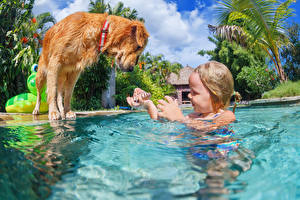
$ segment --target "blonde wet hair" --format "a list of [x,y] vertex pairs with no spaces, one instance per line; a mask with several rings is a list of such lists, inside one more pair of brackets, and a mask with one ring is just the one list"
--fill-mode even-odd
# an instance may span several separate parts
[[213,109],[215,113],[220,109],[224,109],[228,107],[230,103],[231,96],[233,95],[234,91],[234,83],[232,75],[229,69],[223,64],[219,62],[215,61],[211,61],[197,67],[194,71],[194,72],[198,73],[200,78],[202,82],[208,89],[210,93]]

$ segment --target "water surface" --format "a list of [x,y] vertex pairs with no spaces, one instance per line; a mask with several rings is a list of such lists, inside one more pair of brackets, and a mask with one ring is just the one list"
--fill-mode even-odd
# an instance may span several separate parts
[[[28,125],[8,125],[0,128],[0,199],[151,199],[213,199],[217,198],[230,199],[300,199],[300,145],[300,106],[287,106],[283,107],[265,107],[241,108],[236,110],[237,121],[228,127],[235,134],[229,137],[221,138],[215,135],[201,134],[187,128],[182,124],[166,122],[156,122],[150,119],[146,113],[136,113],[105,117],[101,116],[84,118],[80,118],[75,121],[46,122]],[[238,144],[238,148],[230,150],[225,156],[205,157],[201,154],[194,154],[201,152],[215,152],[218,145],[234,141]]]

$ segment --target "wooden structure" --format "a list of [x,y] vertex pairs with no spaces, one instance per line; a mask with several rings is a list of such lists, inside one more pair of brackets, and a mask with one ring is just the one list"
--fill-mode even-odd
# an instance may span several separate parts
[[174,96],[178,101],[179,105],[185,104],[189,104],[191,103],[188,97],[188,95],[190,92],[189,83],[188,81],[189,77],[194,70],[195,69],[189,66],[186,66],[179,71],[178,75],[174,73],[171,73],[167,80],[168,83],[173,85],[175,87],[176,91],[176,92]]

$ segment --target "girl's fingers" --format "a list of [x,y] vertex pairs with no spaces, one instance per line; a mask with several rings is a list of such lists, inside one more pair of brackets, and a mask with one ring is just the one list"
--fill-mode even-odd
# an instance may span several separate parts
[[160,109],[162,111],[164,111],[165,110],[163,105],[159,104],[158,103],[157,108]]
[[140,106],[140,103],[133,101],[135,100],[131,97],[127,97],[126,99],[128,104],[132,107],[136,107]]
[[177,107],[178,105],[179,107],[178,101],[176,98],[174,101]]
[[143,95],[139,95],[138,97],[138,101],[136,102],[142,103],[144,100],[142,96]]
[[133,98],[131,97],[127,97],[126,99],[128,104],[131,106],[133,105]]
[[168,103],[164,100],[158,100],[158,103],[162,105],[167,105]]
[[173,103],[174,102],[173,98],[169,96],[165,96],[165,98],[169,103]]
[[162,112],[158,112],[158,117],[164,118],[164,114]]

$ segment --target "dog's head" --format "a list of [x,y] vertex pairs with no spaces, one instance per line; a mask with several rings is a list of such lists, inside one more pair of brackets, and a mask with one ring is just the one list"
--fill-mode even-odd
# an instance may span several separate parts
[[113,22],[110,27],[108,38],[107,47],[105,44],[105,50],[109,56],[114,57],[116,62],[123,71],[132,71],[133,67],[136,65],[140,55],[143,51],[146,46],[148,40],[149,34],[146,29],[143,23],[138,21],[130,21],[130,20],[115,16],[112,16]]

